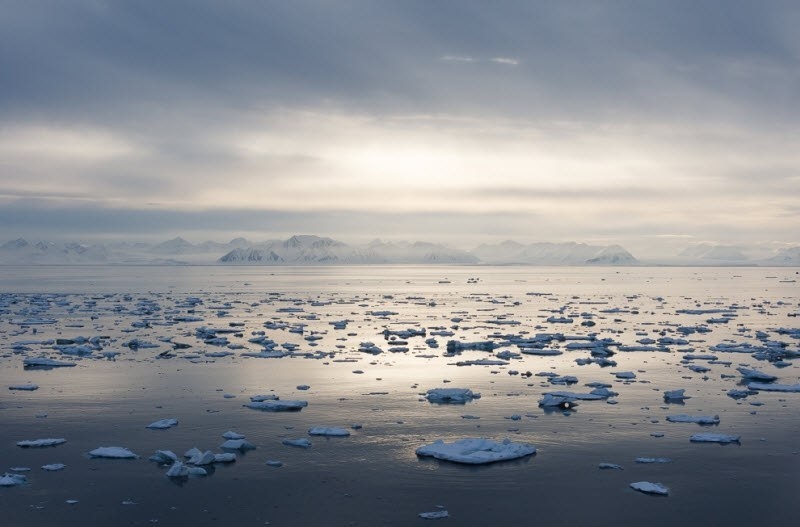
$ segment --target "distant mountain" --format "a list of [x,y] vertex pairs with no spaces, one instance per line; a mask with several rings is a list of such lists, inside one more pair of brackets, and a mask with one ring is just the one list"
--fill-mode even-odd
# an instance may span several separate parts
[[108,263],[110,253],[108,249],[101,245],[87,245],[74,242],[65,243],[43,242],[31,243],[21,238],[0,245],[0,263],[22,265],[53,265],[94,263],[92,264]]
[[536,243],[525,245],[511,241],[507,241],[499,244],[484,244],[473,250],[472,254],[485,263],[494,264],[560,265],[635,265],[640,262],[620,245],[600,246],[572,242],[562,243]]
[[702,243],[688,247],[679,253],[678,257],[683,259],[700,260],[709,260],[729,262],[743,262],[749,259],[745,253],[745,249],[741,247],[729,245],[718,245]]
[[439,263],[454,264],[477,263],[477,259],[468,253],[441,245],[421,242],[413,243],[387,243],[376,241],[369,244],[352,246],[332,239],[309,235],[296,235],[284,241],[273,241],[251,247],[234,249],[220,258],[219,262],[229,264],[296,265],[323,264],[327,265],[362,264],[428,264]]
[[793,247],[782,249],[775,256],[762,261],[761,264],[771,266],[800,266],[800,246]]

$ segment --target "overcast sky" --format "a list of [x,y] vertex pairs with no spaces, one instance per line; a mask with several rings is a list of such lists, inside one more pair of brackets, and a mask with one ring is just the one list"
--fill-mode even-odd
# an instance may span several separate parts
[[350,242],[375,238],[438,241],[461,247],[502,240],[619,243],[641,256],[656,247],[703,242],[783,245],[800,243],[800,7],[799,1],[463,1],[202,1],[0,0],[0,242],[21,236],[37,239],[109,239],[162,240],[179,235],[196,242],[245,236],[256,241],[298,233],[327,235]]

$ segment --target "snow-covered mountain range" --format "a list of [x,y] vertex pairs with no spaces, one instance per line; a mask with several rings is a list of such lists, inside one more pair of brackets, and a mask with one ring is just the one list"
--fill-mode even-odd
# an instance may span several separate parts
[[[72,265],[76,264],[183,265],[338,265],[361,264],[478,264],[501,265],[642,265],[631,253],[619,245],[593,245],[572,242],[523,244],[512,241],[482,245],[468,252],[441,244],[422,242],[389,242],[376,240],[366,244],[349,244],[326,237],[310,235],[296,235],[284,240],[274,240],[255,243],[240,237],[224,243],[210,241],[194,244],[180,237],[155,244],[120,242],[91,244],[72,242],[30,242],[21,238],[0,244],[0,265]],[[699,244],[686,248],[667,262],[645,262],[651,264],[800,266],[800,247],[791,247],[767,253],[734,246]]]

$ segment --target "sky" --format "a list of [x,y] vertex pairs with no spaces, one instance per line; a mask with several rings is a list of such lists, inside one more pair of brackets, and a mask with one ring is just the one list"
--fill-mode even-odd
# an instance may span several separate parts
[[621,244],[640,257],[703,242],[778,247],[800,244],[800,4],[794,1],[684,0],[550,1],[392,0],[204,1],[0,0],[0,242],[15,238],[84,240],[164,240],[178,235],[195,242],[244,236],[257,241],[300,233],[324,235],[350,242],[399,239],[440,242],[463,248],[505,240]]

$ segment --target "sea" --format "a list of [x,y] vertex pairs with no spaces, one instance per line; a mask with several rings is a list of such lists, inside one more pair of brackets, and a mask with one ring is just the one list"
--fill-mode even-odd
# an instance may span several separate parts
[[[789,525],[800,517],[800,277],[796,268],[731,267],[327,266],[279,267],[215,266],[0,266],[0,476],[0,526],[377,526],[444,524],[464,526],[527,525]],[[483,465],[418,455],[418,449],[438,443],[459,445],[465,439],[487,439],[498,453],[510,444],[530,445],[536,453]],[[169,451],[190,469],[186,452],[234,453],[235,461],[212,463],[173,478],[167,475],[174,463],[149,459],[158,451]],[[272,411],[250,407],[253,399],[303,403],[293,411]],[[133,453],[129,460],[90,456],[99,447],[121,447]],[[474,396],[444,403],[430,396],[445,388]],[[665,495],[642,493],[630,485],[641,482],[658,483],[668,491]],[[227,431],[245,437],[245,448],[222,448]],[[40,439],[65,439],[54,446],[19,446]],[[563,396],[568,404],[547,406],[547,394]],[[316,426],[336,430],[340,435],[309,435]],[[170,418],[178,423],[160,430],[147,425]],[[776,379],[758,384],[752,370]],[[715,424],[673,421],[710,417]],[[586,397],[600,386],[606,389],[603,397]],[[285,444],[300,439],[310,442],[308,448]],[[726,442],[698,442],[710,434]],[[682,389],[683,398],[664,397]]]

